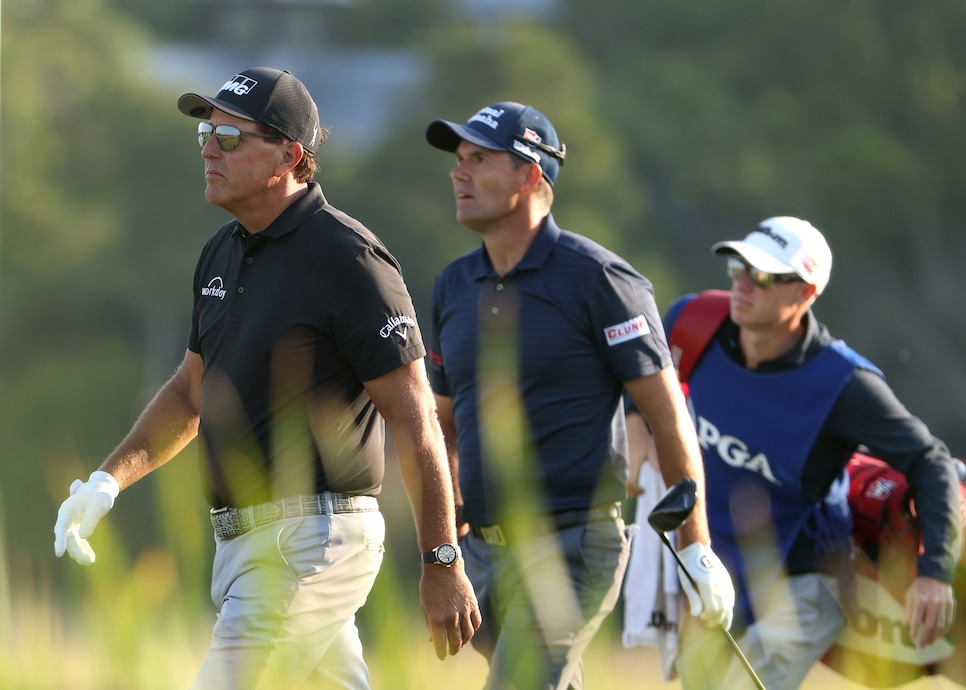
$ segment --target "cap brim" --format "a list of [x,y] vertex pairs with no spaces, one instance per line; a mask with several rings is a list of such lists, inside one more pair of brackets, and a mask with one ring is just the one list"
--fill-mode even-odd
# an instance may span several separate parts
[[778,260],[762,250],[750,244],[740,241],[728,241],[716,243],[712,247],[712,251],[716,254],[726,255],[731,254],[736,254],[742,257],[748,264],[757,269],[769,273],[780,274],[797,273],[793,267]]
[[217,109],[233,116],[252,121],[257,121],[251,115],[231,104],[216,98],[211,98],[192,93],[188,93],[181,96],[178,101],[178,107],[181,112],[188,116],[200,119],[210,119],[213,110]]
[[508,149],[476,131],[459,124],[443,120],[435,120],[428,127],[426,133],[426,139],[433,146],[444,151],[455,152],[462,140],[485,148],[498,151],[504,151]]

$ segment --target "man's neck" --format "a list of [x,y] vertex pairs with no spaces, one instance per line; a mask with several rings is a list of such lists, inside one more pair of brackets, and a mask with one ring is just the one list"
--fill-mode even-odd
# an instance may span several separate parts
[[242,203],[232,208],[226,208],[251,235],[266,229],[285,209],[307,193],[308,189],[308,183],[295,183],[289,184],[280,183],[265,190],[264,194],[248,198]]
[[484,237],[484,245],[494,271],[501,276],[508,274],[512,269],[520,263],[535,238],[537,231],[533,230],[525,234],[521,233],[510,234],[506,233],[496,236],[491,234]]
[[757,369],[760,363],[777,359],[789,353],[800,344],[806,333],[805,321],[800,318],[797,322],[780,327],[767,330],[752,330],[741,326],[739,332],[739,341],[745,360],[745,366],[749,369]]
[[508,219],[483,234],[484,245],[494,270],[498,275],[503,276],[507,274],[520,263],[539,233],[546,217],[546,213],[538,217],[534,214],[521,215],[512,219]]

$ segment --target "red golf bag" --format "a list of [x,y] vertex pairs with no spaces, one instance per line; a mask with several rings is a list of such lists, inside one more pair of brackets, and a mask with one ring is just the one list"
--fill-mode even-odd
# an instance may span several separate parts
[[[853,529],[855,577],[848,598],[847,625],[836,644],[826,655],[822,662],[850,679],[872,688],[895,687],[912,681],[922,676],[940,673],[959,683],[966,681],[966,627],[959,621],[945,637],[925,647],[916,647],[903,624],[906,592],[916,576],[916,559],[921,551],[921,534],[905,476],[882,461],[863,454],[855,454],[849,462],[850,484],[849,502],[853,515]],[[957,568],[955,587],[960,596],[966,592],[966,572],[961,561]],[[960,483],[961,512],[966,525],[966,488]],[[966,611],[959,610],[958,617],[966,616]]]

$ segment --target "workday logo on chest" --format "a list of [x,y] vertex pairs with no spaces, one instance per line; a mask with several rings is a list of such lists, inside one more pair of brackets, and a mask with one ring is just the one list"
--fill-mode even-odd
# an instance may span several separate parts
[[222,300],[224,299],[227,293],[224,287],[223,279],[219,276],[210,280],[208,285],[201,288],[201,295],[204,297],[210,297]]

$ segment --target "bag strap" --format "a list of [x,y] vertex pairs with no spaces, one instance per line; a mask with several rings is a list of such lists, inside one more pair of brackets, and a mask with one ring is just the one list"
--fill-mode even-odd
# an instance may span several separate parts
[[704,353],[714,334],[730,312],[730,292],[722,290],[707,290],[698,294],[684,306],[674,323],[668,336],[672,357],[678,372],[679,382],[686,384],[694,368]]

